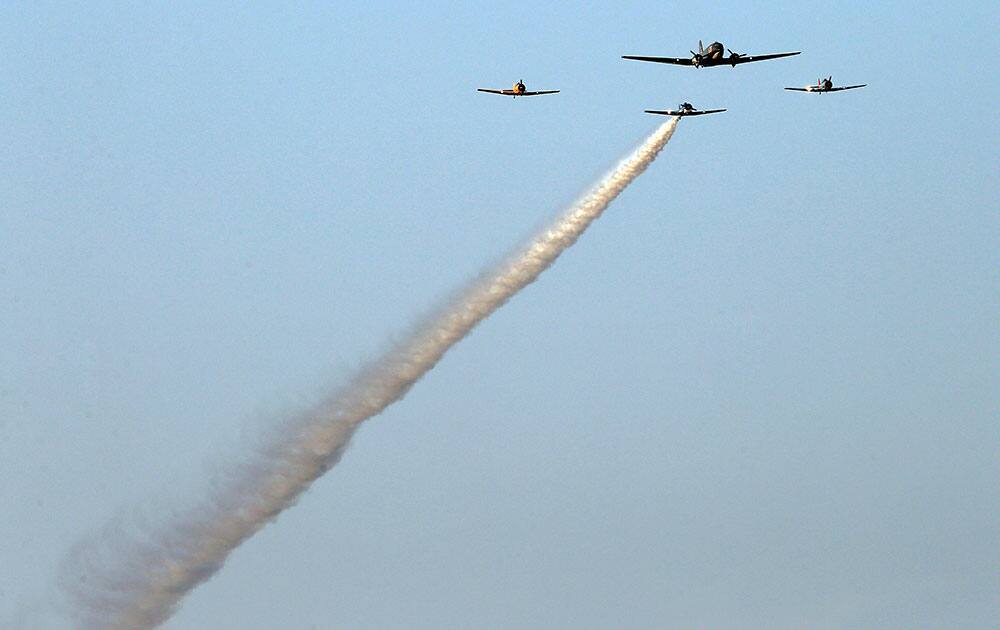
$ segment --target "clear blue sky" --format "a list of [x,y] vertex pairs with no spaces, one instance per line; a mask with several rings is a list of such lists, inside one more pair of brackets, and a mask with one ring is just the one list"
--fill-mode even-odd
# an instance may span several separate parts
[[[473,333],[401,402],[362,428],[346,457],[292,509],[235,553],[223,571],[191,596],[167,628],[768,627],[989,628],[1000,615],[1000,328],[1000,203],[995,45],[999,11],[995,3],[775,3],[763,10],[740,3],[614,3],[594,9],[571,5],[378,5],[353,10],[326,3],[285,6],[9,2],[0,8],[0,617],[62,628],[53,609],[59,565],[74,544],[119,516],[140,509],[152,520],[190,499],[257,431],[314,400],[405,332],[415,320],[557,213],[660,122],[641,112],[685,101],[730,112],[683,122],[662,156],[556,266]],[[736,68],[692,69],[622,61],[621,54],[683,56],[701,38],[750,54],[802,49],[802,56]],[[561,95],[514,101],[477,93],[476,87],[506,87],[518,79]],[[864,90],[823,96],[784,92],[830,74],[838,83],[868,83]]]

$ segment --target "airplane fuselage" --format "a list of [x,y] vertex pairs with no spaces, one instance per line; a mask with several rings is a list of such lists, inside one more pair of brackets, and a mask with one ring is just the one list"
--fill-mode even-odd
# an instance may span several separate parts
[[720,42],[712,42],[707,48],[702,48],[699,42],[699,52],[693,54],[691,61],[692,65],[699,67],[706,67],[729,64],[736,57],[725,56],[725,46]]

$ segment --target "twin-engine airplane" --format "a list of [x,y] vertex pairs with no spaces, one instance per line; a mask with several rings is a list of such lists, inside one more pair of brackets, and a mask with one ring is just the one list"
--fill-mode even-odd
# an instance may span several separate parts
[[686,102],[679,105],[677,110],[643,110],[647,113],[682,117],[687,116],[695,116],[723,112],[727,111],[726,109],[696,110],[691,104]]
[[800,88],[794,87],[786,87],[785,90],[795,91],[824,93],[861,88],[866,86],[866,84],[838,87],[833,87],[832,76],[825,79],[819,79],[815,85],[811,85]]
[[559,92],[559,90],[527,91],[523,80],[520,80],[514,84],[512,89],[506,90],[501,90],[478,88],[477,91],[488,93],[514,97],[521,96],[530,96],[550,94],[554,94]]
[[728,57],[724,53],[726,49],[721,42],[713,42],[707,49],[702,47],[702,43],[699,39],[698,52],[690,51],[693,57],[687,58],[655,57],[626,55],[621,58],[625,59],[688,66],[694,66],[698,68],[725,65],[730,65],[734,67],[738,64],[767,60],[796,55],[802,51],[757,55],[747,55],[734,52],[730,49]]

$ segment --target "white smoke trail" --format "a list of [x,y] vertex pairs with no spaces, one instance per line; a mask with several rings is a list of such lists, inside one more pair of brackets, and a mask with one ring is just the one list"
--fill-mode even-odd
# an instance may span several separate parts
[[533,239],[528,246],[491,271],[484,274],[405,340],[359,375],[342,390],[301,417],[212,493],[208,500],[164,526],[143,533],[141,540],[123,534],[119,528],[104,533],[98,542],[78,545],[63,571],[63,585],[73,601],[72,615],[83,627],[122,630],[154,627],[168,619],[184,596],[220,569],[230,552],[296,501],[309,485],[339,460],[357,426],[405,395],[409,388],[438,362],[447,350],[554,262],[637,176],[650,165],[671,137],[679,119],[674,118],[662,125],[584,198]]

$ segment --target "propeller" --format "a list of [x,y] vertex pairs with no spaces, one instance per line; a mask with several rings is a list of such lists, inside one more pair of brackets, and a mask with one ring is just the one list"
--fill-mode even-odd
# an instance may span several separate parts
[[703,45],[701,40],[699,40],[699,50],[697,53],[693,50],[689,50],[692,56],[694,63],[699,68],[704,54],[704,50]]

